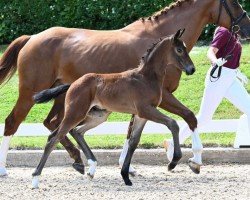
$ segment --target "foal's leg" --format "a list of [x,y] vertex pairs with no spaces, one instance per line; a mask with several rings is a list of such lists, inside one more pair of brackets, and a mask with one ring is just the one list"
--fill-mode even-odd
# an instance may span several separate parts
[[147,121],[146,119],[141,118],[136,115],[137,116],[134,116],[133,126],[130,128],[132,129],[130,138],[129,143],[128,150],[121,170],[121,174],[126,185],[132,186],[132,183],[129,178],[129,169],[132,157],[135,150],[140,140],[141,134],[144,127]]
[[[87,90],[81,92],[83,93],[79,93],[78,96],[75,95],[78,88],[73,88],[68,94],[67,101],[67,105],[65,108],[65,114],[64,118],[56,131],[52,133],[53,137],[50,137],[49,140],[46,145],[43,156],[42,157],[38,166],[33,174],[33,181],[32,183],[34,188],[38,188],[38,181],[39,183],[38,176],[40,175],[49,155],[55,147],[56,144],[64,137],[65,137],[68,132],[75,127],[82,121],[84,120],[90,108],[91,102],[92,100],[90,96],[89,88],[84,88]],[[83,101],[82,100],[83,95],[87,99]]]
[[35,171],[32,175],[33,176],[32,183],[33,188],[38,188],[39,180],[39,176],[40,176],[46,162],[50,154],[53,150],[55,147],[58,142],[59,144],[60,139],[64,137],[69,132],[67,131],[71,130],[63,127],[60,127],[57,129],[52,133],[53,137],[50,137],[45,147],[43,155]]
[[[196,150],[193,151],[195,158],[196,156],[197,160],[202,160],[201,152],[202,152],[203,147],[198,133],[197,132],[197,119],[193,112],[185,106],[178,100],[176,99],[172,93],[166,90],[163,90],[162,97],[162,101],[159,107],[160,107],[167,111],[182,117],[187,123],[189,127],[192,131],[193,132],[192,137],[192,148]],[[189,162],[189,166],[195,173],[199,173],[200,171],[200,162],[196,162],[192,161],[194,162]],[[170,162],[173,155],[173,153],[171,150],[171,146],[167,149],[168,157],[170,158]],[[163,146],[170,146],[167,144],[173,145],[169,142],[173,142],[171,141],[164,140],[165,145]]]
[[145,118],[154,122],[163,124],[167,126],[172,133],[174,144],[174,155],[172,160],[168,166],[169,171],[170,170],[174,169],[180,159],[181,159],[182,155],[179,142],[179,127],[176,121],[163,114],[155,108],[153,107],[144,106],[146,107],[141,107],[138,114],[140,117]]
[[32,175],[33,177],[32,184],[33,188],[38,188],[39,181],[39,177],[50,154],[52,152],[56,145],[63,137],[65,137],[68,132],[83,120],[80,119],[84,119],[85,116],[87,111],[85,113],[84,110],[82,115],[78,114],[80,113],[75,113],[75,116],[71,111],[71,114],[67,115],[64,119],[60,125],[58,129],[57,129],[52,133],[52,137],[50,137],[45,147],[43,155],[35,171]]
[[29,89],[20,88],[20,93],[17,101],[15,106],[12,111],[6,119],[5,122],[5,127],[4,134],[1,145],[0,150],[0,176],[8,175],[5,167],[6,165],[6,160],[9,147],[10,141],[12,137],[16,132],[18,128],[21,123],[25,118],[30,110],[34,104],[34,103],[32,99],[32,91],[28,90]]
[[[119,158],[119,166],[122,167],[126,156],[127,154],[129,143],[130,138],[133,130],[133,126],[135,115],[132,115],[129,125],[128,130],[127,137],[124,143],[123,148],[121,154]],[[129,170],[129,174],[133,176],[137,175],[136,174],[136,171],[134,167],[130,165]]]
[[[47,117],[44,122],[44,125],[52,132],[58,127],[63,118],[64,114],[64,109],[65,95],[60,95],[59,97],[55,99],[53,106],[48,116]],[[80,152],[75,146],[69,139],[66,135],[65,137],[61,139],[60,143],[64,146],[67,151],[72,159],[74,159],[74,162],[72,166],[75,167],[73,168],[79,172],[79,173],[84,174],[84,167]]]
[[88,114],[87,119],[86,117],[82,125],[77,127],[70,131],[70,133],[77,142],[79,146],[80,146],[88,161],[89,167],[88,174],[87,172],[88,177],[92,179],[94,176],[96,170],[97,162],[97,161],[93,153],[86,142],[83,135],[84,135],[85,132],[97,126],[106,121],[108,117],[110,114],[110,112],[104,110],[100,110],[92,109]]

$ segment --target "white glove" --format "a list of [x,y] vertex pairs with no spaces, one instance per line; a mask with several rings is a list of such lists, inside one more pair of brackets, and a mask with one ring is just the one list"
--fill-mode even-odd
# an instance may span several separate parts
[[219,67],[225,65],[223,64],[227,63],[227,60],[223,58],[221,58],[217,59],[214,63],[215,64]]
[[247,85],[249,81],[246,75],[244,74],[238,69],[237,72],[237,78],[241,81],[243,85]]

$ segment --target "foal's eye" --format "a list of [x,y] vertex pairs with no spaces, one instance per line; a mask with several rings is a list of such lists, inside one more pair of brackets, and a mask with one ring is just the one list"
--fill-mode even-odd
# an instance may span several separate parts
[[177,52],[180,53],[184,52],[183,51],[181,48],[177,48]]
[[233,1],[233,6],[237,6],[238,5],[238,1],[236,0]]

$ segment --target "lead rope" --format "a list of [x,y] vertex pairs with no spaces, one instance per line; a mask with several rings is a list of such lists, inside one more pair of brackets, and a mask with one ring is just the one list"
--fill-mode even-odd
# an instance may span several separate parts
[[[222,67],[224,66],[220,66],[220,67],[216,64],[215,64],[212,69],[210,73],[210,80],[211,82],[215,82],[218,81],[221,75]],[[235,50],[237,43],[237,41],[236,41],[233,48],[232,49],[225,57],[225,60],[229,60],[233,58],[233,51]],[[235,34],[237,33],[232,33],[223,51],[223,53],[225,53],[232,39],[234,34]],[[218,69],[218,72],[216,77],[214,74],[217,69]],[[214,79],[216,80],[212,80],[212,78]]]

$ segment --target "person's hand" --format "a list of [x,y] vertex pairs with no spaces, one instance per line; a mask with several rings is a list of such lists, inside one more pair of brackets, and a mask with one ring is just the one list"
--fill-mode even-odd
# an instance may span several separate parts
[[214,63],[215,64],[219,67],[225,65],[223,64],[227,63],[227,60],[223,58],[221,58],[217,59]]
[[237,72],[237,78],[244,84],[242,85],[247,85],[249,81],[246,75],[244,74],[238,69]]

